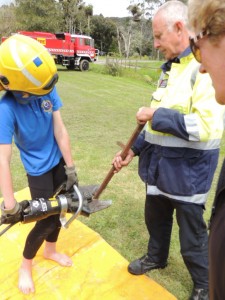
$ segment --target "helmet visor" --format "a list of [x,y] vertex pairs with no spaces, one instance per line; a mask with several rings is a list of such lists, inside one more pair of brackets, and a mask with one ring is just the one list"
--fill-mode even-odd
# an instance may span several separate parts
[[43,87],[43,90],[51,91],[57,82],[58,80],[58,75],[57,73],[55,74],[54,75],[50,81]]
[[[9,91],[16,92],[26,92],[30,94],[31,95],[45,95],[51,92],[58,80],[58,73],[54,74],[50,81],[42,88],[43,92],[43,94],[40,93],[40,92],[36,94],[37,93],[32,93],[25,90],[17,91],[19,90],[11,90]],[[10,83],[6,76],[2,76],[0,74],[0,84],[2,85],[2,89],[9,90],[5,87]]]
[[7,77],[0,75],[0,83],[3,85],[8,85],[9,83],[9,79],[8,81]]

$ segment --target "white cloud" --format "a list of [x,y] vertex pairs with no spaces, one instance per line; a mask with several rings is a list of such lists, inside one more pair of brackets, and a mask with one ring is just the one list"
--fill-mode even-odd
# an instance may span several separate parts
[[11,3],[12,2],[14,1],[12,0],[0,0],[0,6],[5,5],[3,4],[7,5]]
[[94,15],[98,15],[101,14],[105,17],[125,17],[129,16],[129,12],[128,12],[127,8],[130,4],[131,1],[129,0],[84,0],[87,6],[89,4],[93,5],[93,11]]
[[[128,12],[127,8],[133,0],[84,0],[84,1],[86,5],[91,4],[93,7],[93,11],[94,15],[98,15],[101,14],[105,17],[125,17],[130,16],[129,12]],[[14,1],[12,0],[0,0],[0,6],[4,4],[8,4]]]

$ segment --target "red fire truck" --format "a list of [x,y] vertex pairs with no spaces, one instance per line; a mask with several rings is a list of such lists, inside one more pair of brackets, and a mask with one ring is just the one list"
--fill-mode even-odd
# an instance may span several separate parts
[[[96,53],[96,49],[94,47],[94,40],[90,36],[74,34],[66,33],[59,33],[37,32],[24,31],[20,31],[17,33],[32,37],[44,45],[50,52],[53,56],[56,63],[65,66],[70,70],[78,69],[82,71],[87,71],[89,68],[89,63],[96,61],[97,57]],[[2,40],[6,39],[4,36]]]

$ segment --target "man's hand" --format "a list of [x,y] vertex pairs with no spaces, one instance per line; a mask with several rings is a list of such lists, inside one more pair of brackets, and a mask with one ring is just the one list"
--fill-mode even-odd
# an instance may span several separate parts
[[67,176],[66,189],[66,191],[69,191],[71,187],[75,184],[77,187],[78,185],[78,177],[76,171],[75,166],[67,167],[65,164],[64,169],[65,167],[65,172]]
[[148,121],[152,120],[154,112],[157,110],[149,107],[140,107],[136,115],[137,122],[140,124],[144,124]]
[[4,202],[1,203],[1,215],[0,224],[14,224],[18,222],[23,221],[23,217],[22,213],[26,207],[27,208],[29,205],[29,201],[25,200],[24,200],[20,202],[16,202],[15,206],[11,209],[5,209],[4,206]]
[[121,154],[122,151],[118,152],[114,158],[112,162],[113,165],[115,169],[115,173],[119,172],[122,168],[123,167],[128,165],[132,160],[134,156],[134,152],[130,149],[127,155],[124,160],[122,159]]

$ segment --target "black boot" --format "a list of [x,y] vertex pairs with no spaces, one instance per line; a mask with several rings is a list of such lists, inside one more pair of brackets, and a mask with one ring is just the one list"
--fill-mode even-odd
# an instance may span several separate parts
[[207,289],[199,288],[201,289],[193,288],[192,294],[190,298],[188,299],[191,300],[209,300],[209,291]]
[[128,271],[132,274],[136,275],[140,275],[145,273],[151,270],[160,268],[162,269],[166,267],[167,266],[167,262],[157,263],[151,262],[149,256],[146,254],[140,258],[130,263],[128,267]]

